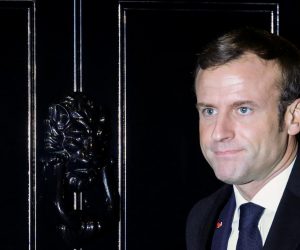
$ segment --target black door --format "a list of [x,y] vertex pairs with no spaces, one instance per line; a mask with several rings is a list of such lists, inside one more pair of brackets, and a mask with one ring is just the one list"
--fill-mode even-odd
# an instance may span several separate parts
[[[28,249],[32,250],[63,249],[126,249],[130,250],[165,249],[185,249],[184,239],[185,219],[190,208],[197,200],[209,194],[220,185],[202,156],[198,144],[197,112],[194,106],[195,100],[193,92],[193,72],[197,54],[206,42],[231,28],[248,25],[264,28],[283,35],[300,46],[300,40],[296,29],[300,23],[299,14],[300,8],[297,0],[250,2],[238,1],[209,3],[202,1],[82,1],[81,26],[79,22],[78,0],[59,1],[37,0],[33,1],[0,1],[0,24],[1,36],[0,43],[2,128],[1,155],[3,160],[1,189],[3,194],[0,209],[2,216],[1,249]],[[49,107],[61,114],[60,106],[67,96],[72,95],[75,90],[94,102],[94,106],[101,106],[105,115],[107,139],[105,155],[113,160],[109,165],[107,175],[114,193],[114,208],[118,212],[105,225],[106,230],[75,245],[70,244],[70,239],[77,241],[82,236],[77,231],[71,235],[61,234],[60,225],[68,227],[57,209],[57,194],[61,194],[66,203],[75,201],[69,197],[73,192],[68,189],[57,192],[57,165],[45,165],[45,159],[49,159],[49,148],[47,142],[47,118],[49,122]],[[106,213],[102,206],[107,200],[103,192],[98,193],[97,189],[87,205],[83,202],[83,212],[92,206],[96,211]],[[88,221],[85,216],[71,210],[68,205],[68,217]],[[82,71],[82,84],[74,84],[74,79]],[[83,66],[74,74],[74,61]],[[67,164],[60,169],[68,169],[72,164]],[[78,44],[80,31],[82,44]],[[74,19],[74,2],[77,11]],[[77,47],[74,53],[74,39]],[[99,191],[106,188],[99,185]],[[78,23],[74,29],[74,20]],[[75,132],[81,131],[76,127]]]
[[296,13],[300,10],[296,3],[286,1],[281,3],[274,1],[245,3],[245,1],[235,1],[230,3],[195,1],[141,2],[120,1],[120,14],[121,80],[120,84],[121,94],[121,160],[123,189],[122,190],[122,243],[123,249],[162,249],[185,249],[185,220],[189,210],[195,202],[213,192],[220,184],[216,180],[212,171],[201,155],[198,138],[198,114],[195,107],[195,97],[193,92],[194,70],[197,54],[205,43],[230,29],[245,26],[252,26],[266,29],[275,33],[282,34],[298,43],[298,37],[293,28],[298,22]]

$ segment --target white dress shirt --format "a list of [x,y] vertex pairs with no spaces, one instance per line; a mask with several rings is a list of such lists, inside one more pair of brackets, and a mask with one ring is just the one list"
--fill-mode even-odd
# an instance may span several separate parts
[[[295,160],[294,161],[283,171],[278,175],[272,179],[252,198],[251,202],[261,206],[265,208],[258,225],[259,230],[261,234],[263,246],[265,242],[272,223],[276,212],[284,191],[294,164]],[[236,248],[238,237],[239,232],[238,228],[239,224],[240,209],[239,209],[242,204],[249,202],[242,197],[237,188],[233,185],[236,202],[236,206],[232,223],[232,230],[229,239],[227,249],[230,250],[235,250]]]

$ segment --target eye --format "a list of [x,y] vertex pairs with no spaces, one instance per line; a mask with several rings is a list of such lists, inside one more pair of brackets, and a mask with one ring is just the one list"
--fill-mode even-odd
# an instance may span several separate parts
[[217,110],[214,108],[203,108],[201,111],[202,115],[205,117],[209,117],[213,116],[217,114]]
[[239,107],[238,109],[238,113],[242,115],[247,115],[252,113],[253,111],[253,109],[248,107]]

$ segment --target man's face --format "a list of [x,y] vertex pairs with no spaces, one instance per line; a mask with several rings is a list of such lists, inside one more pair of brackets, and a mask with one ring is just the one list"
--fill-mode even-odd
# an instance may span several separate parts
[[200,142],[202,151],[206,159],[212,167],[217,178],[227,183],[241,185],[266,178],[269,174],[277,168],[286,151],[287,137],[286,127],[281,132],[279,128],[278,112],[279,90],[276,84],[280,78],[280,71],[277,65],[274,61],[265,61],[250,53],[225,65],[200,71],[197,76],[196,83],[197,106],[199,111],[200,118],[199,122]]

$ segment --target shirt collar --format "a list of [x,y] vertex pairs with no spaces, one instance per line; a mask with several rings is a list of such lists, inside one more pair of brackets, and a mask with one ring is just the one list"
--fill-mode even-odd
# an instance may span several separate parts
[[[265,208],[272,211],[276,212],[278,206],[286,186],[291,172],[296,159],[296,157],[291,164],[283,171],[278,175],[272,179],[252,198],[251,202],[252,202]],[[236,208],[238,208],[243,204],[248,202],[247,200],[243,198],[243,197],[238,190],[235,185],[233,185],[236,202]]]

